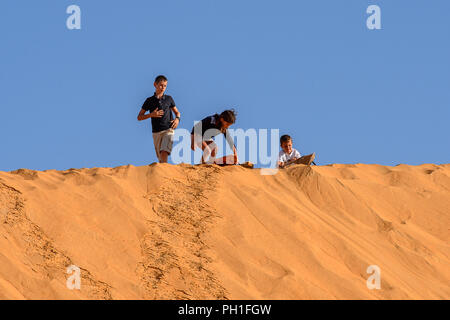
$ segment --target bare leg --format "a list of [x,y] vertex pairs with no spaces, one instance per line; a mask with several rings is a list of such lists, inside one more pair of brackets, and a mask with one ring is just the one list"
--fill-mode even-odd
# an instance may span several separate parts
[[215,162],[217,164],[237,164],[238,162],[238,160],[236,156],[232,155],[226,155],[228,156],[224,156],[221,158],[216,159]]
[[216,159],[215,162],[217,164],[235,164],[235,159],[233,155],[226,155],[228,156],[224,156],[221,158]]
[[161,151],[160,154],[160,163],[166,163],[168,162],[168,158],[169,154],[167,151]]
[[207,147],[203,146],[202,148],[203,150],[202,163],[203,165],[206,161],[214,163],[214,162],[218,147],[217,146],[213,141],[206,141],[207,145]]

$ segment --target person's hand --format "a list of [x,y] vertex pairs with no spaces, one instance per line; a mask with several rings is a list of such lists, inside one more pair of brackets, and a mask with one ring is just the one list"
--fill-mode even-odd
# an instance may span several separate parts
[[175,119],[171,121],[171,127],[172,129],[176,129],[179,123],[179,119],[177,118],[175,118]]
[[158,109],[156,109],[151,113],[150,114],[151,117],[154,118],[160,118],[164,115],[164,111],[157,108]]

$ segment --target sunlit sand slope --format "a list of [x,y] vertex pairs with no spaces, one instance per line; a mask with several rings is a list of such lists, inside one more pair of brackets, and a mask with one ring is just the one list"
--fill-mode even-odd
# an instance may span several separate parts
[[[0,299],[438,299],[450,299],[450,165],[395,166],[366,165],[294,166],[271,176],[262,176],[257,168],[253,170],[235,166],[229,167],[154,164],[150,166],[36,171],[22,169],[12,172],[0,172]],[[71,290],[67,286],[67,267],[72,265],[80,267],[81,289]],[[377,265],[381,272],[381,288],[369,290],[367,267]]]

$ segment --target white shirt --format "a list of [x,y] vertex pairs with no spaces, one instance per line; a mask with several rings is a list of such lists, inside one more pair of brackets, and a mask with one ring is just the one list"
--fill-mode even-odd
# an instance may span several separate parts
[[284,150],[281,150],[279,154],[278,161],[284,163],[285,163],[294,158],[300,158],[301,156],[301,155],[297,150],[293,148],[291,153],[289,154],[285,153]]

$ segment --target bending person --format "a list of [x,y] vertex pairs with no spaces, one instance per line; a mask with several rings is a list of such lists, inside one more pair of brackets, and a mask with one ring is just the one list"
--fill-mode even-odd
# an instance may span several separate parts
[[[191,148],[194,152],[196,148],[200,148],[203,150],[202,163],[217,164],[237,164],[238,162],[237,151],[232,138],[228,133],[228,129],[236,120],[236,112],[232,109],[230,110],[226,110],[220,114],[215,114],[205,118],[194,126],[191,132]],[[222,133],[225,137],[227,142],[233,151],[233,155],[224,156],[220,158],[216,158],[218,151],[217,145],[212,138]]]

